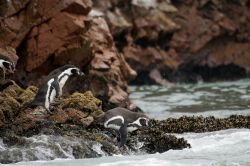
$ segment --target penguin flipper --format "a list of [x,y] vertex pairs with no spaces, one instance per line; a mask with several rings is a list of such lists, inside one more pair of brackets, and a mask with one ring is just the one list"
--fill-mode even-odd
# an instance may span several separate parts
[[3,80],[5,80],[5,70],[2,68],[0,68],[1,74],[0,75],[1,77],[0,78]]
[[61,95],[60,91],[60,87],[58,81],[53,81],[51,85],[55,88],[56,93],[56,97],[59,97]]
[[120,140],[119,147],[120,147],[124,146],[125,142],[126,144],[128,132],[127,131],[127,125],[125,124],[121,126],[119,130],[120,136]]

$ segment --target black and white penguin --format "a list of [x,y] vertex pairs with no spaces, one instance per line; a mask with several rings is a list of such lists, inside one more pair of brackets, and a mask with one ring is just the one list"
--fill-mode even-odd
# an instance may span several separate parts
[[62,95],[62,90],[66,82],[69,78],[70,76],[75,75],[83,75],[83,71],[82,73],[79,68],[78,68],[73,65],[66,65],[52,71],[47,77],[43,84],[39,87],[38,92],[35,97],[33,101],[30,103],[29,107],[34,108],[38,106],[43,106],[50,114],[50,104],[54,101],[55,97],[58,97]]
[[62,90],[65,84],[71,75],[72,76],[76,75],[83,76],[84,76],[84,73],[80,71],[81,70],[73,65],[65,65],[61,67],[52,71],[48,76],[53,77],[53,75],[58,82],[59,84],[59,96],[63,95],[62,94]]
[[136,130],[140,128],[147,127],[149,126],[149,119],[145,114],[141,113],[133,112],[127,109],[119,107],[109,110],[102,115],[102,116],[97,119],[97,123],[103,123],[104,127],[113,129],[119,134],[120,142],[119,146],[121,147],[122,146],[126,143],[127,139],[128,132],[131,132]]
[[14,73],[15,69],[15,65],[10,58],[1,54],[0,55],[0,67],[3,73],[3,79],[5,79],[5,75],[6,71],[11,72],[9,73]]

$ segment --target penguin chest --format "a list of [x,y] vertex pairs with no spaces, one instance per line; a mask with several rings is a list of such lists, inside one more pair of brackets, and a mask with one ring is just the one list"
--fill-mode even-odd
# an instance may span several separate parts
[[137,126],[128,126],[127,129],[128,132],[132,132],[139,129],[138,128]]
[[45,101],[45,108],[48,109],[49,109],[50,103],[52,103],[54,99],[56,96],[56,92],[55,88],[51,85],[54,80],[55,79],[52,79],[48,81],[47,85],[48,85],[46,94],[45,98],[46,96]]
[[138,129],[142,126],[140,123],[140,118],[139,118],[133,122],[128,124],[127,129],[128,132],[132,132]]
[[50,103],[54,101],[54,99],[56,96],[56,90],[53,88],[52,87],[51,93],[49,97],[49,101]]
[[64,86],[69,77],[68,75],[64,75],[64,77],[63,75],[59,81],[60,88],[62,89]]
[[51,86],[47,92],[45,103],[45,108],[48,109],[49,109],[50,104],[54,101],[54,99],[56,96],[56,92],[54,88],[52,87]]
[[124,118],[121,116],[115,116],[110,118],[104,122],[104,126],[105,128],[109,128],[117,130],[119,130],[122,125],[124,124]]

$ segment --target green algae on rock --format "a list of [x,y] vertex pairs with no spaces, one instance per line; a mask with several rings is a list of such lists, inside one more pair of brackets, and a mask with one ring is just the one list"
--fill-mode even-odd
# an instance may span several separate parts
[[90,91],[86,91],[88,92],[82,93],[76,92],[66,98],[62,98],[56,101],[54,105],[54,107],[67,108],[74,108],[78,110],[89,112],[91,116],[97,116],[103,113],[102,109],[101,111],[102,101],[94,97],[92,93]]
[[94,97],[92,93],[89,91],[88,91],[84,93],[77,93],[79,92],[74,93],[71,95],[69,97],[58,100],[55,102],[54,106],[64,108],[74,108],[80,110],[91,110],[92,112],[97,111],[97,115],[103,112],[101,110],[102,101]]
[[23,106],[28,102],[32,100],[32,99],[35,95],[36,88],[32,86],[33,87],[30,87],[25,90],[19,87],[18,85],[14,84],[9,86],[1,92],[0,93],[0,106],[1,104],[0,111],[1,116],[2,114],[0,121],[0,127],[3,127],[5,123],[8,123],[14,121],[14,120],[19,113]]
[[[75,124],[80,125],[84,128],[88,127],[94,120],[94,118],[103,113],[101,109],[102,102],[98,99],[94,97],[90,91],[83,93],[79,93],[77,92],[65,98],[60,98],[56,99],[55,103],[52,104],[52,108],[53,114],[49,116],[46,111],[42,108],[38,107],[34,109],[27,108],[21,112],[15,120],[13,124],[13,128],[17,134],[23,134],[28,133],[32,135],[32,131],[34,130],[33,134],[37,134],[43,128],[43,124],[51,125],[62,124],[64,123],[69,124]],[[26,94],[34,88],[28,88]]]
[[152,120],[153,125],[168,133],[175,133],[194,132],[198,132],[196,133],[204,132],[208,132],[215,131],[232,128],[250,128],[250,116],[236,115],[231,115],[230,117],[226,118],[216,118],[212,116],[210,117],[204,117],[200,116],[196,117],[195,116],[191,117],[183,116],[177,119],[171,118],[164,120],[160,121],[156,120]]

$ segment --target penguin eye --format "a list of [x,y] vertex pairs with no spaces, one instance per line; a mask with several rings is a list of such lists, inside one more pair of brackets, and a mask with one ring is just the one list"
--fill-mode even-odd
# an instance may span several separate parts
[[72,69],[71,72],[73,74],[78,74],[78,70],[76,69]]
[[11,67],[10,63],[6,62],[4,62],[2,63],[5,68],[9,70],[11,69]]
[[15,69],[15,65],[13,63],[11,66],[11,70],[14,71]]
[[143,126],[147,126],[147,124],[146,119],[141,119],[139,120],[141,125]]

